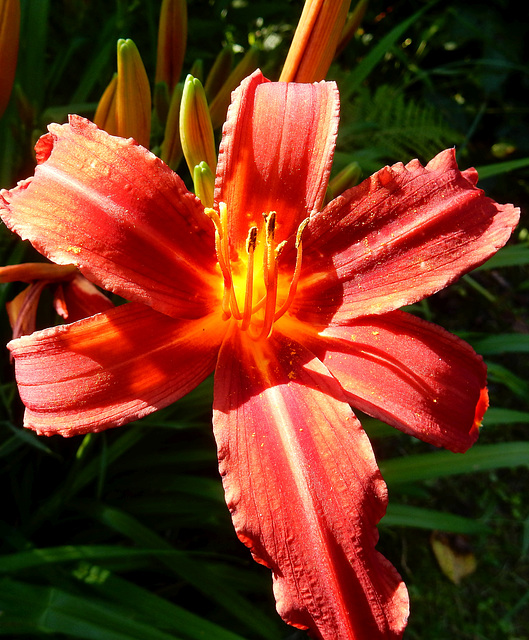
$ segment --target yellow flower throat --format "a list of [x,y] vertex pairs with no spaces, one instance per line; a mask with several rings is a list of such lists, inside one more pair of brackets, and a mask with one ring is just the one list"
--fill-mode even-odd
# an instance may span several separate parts
[[210,208],[205,208],[205,213],[215,225],[215,238],[218,263],[223,277],[224,287],[222,305],[224,321],[232,318],[238,323],[240,330],[247,331],[249,336],[255,340],[268,339],[272,333],[274,323],[288,310],[294,298],[301,270],[302,252],[302,233],[309,219],[307,218],[299,225],[295,239],[296,261],[291,278],[287,280],[279,273],[278,264],[281,253],[289,241],[284,241],[278,244],[275,239],[276,212],[263,213],[263,223],[260,227],[252,226],[249,231],[246,243],[246,255],[232,260],[233,251],[230,246],[227,222],[227,207],[225,203],[219,203],[219,213]]

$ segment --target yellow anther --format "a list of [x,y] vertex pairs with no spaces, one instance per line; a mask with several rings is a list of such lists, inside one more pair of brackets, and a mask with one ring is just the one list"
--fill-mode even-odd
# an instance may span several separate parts
[[[289,308],[294,298],[301,270],[302,244],[301,240],[303,232],[308,222],[308,217],[299,225],[294,241],[296,252],[296,262],[287,295],[277,311],[279,278],[278,259],[287,245],[292,245],[293,237],[276,245],[275,238],[276,212],[263,213],[264,223],[260,229],[256,226],[250,227],[246,242],[246,258],[237,254],[230,246],[228,234],[228,214],[226,204],[219,202],[218,211],[211,208],[205,208],[205,213],[212,221],[215,227],[215,234],[217,257],[224,281],[224,292],[222,306],[225,320],[231,318],[237,322],[241,331],[247,331],[249,336],[255,340],[267,339],[272,333],[274,324]],[[257,304],[253,303],[255,295],[260,295]],[[255,260],[257,254],[259,258],[257,270]]]
[[257,243],[257,239],[258,231],[257,227],[251,227],[248,236],[246,245],[246,249],[247,253],[250,253],[250,251],[254,251]]

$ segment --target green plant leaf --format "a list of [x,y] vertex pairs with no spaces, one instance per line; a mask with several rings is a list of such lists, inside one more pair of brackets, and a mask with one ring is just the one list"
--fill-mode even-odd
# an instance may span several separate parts
[[381,526],[387,526],[391,527],[398,526],[414,527],[431,530],[439,530],[447,532],[466,534],[473,534],[486,532],[488,529],[483,523],[457,515],[430,509],[401,504],[389,503],[386,514],[381,522]]
[[493,407],[488,409],[485,415],[483,423],[485,427],[506,424],[529,423],[529,412],[520,411],[504,408],[499,408]]
[[446,476],[476,472],[506,467],[529,466],[529,442],[507,442],[489,445],[476,445],[464,454],[458,454],[447,451],[441,451],[425,454],[411,455],[404,457],[380,462],[379,466],[388,485],[396,485],[405,483],[426,481]]
[[529,158],[523,158],[519,159],[495,163],[494,164],[482,166],[477,168],[479,179],[484,179],[512,171],[529,166]]
[[476,337],[472,337],[470,341],[475,350],[482,355],[496,355],[504,353],[525,353],[529,352],[529,334],[512,333],[502,334],[487,335],[480,338]]
[[[194,558],[189,554],[181,554],[175,555],[160,555],[159,560],[163,563],[177,575],[193,586],[205,596],[216,602],[243,623],[257,635],[265,639],[275,640],[277,633],[277,626],[248,600],[231,587],[220,577],[218,572],[211,569],[207,562]],[[111,528],[134,541],[137,545],[155,549],[169,550],[174,548],[164,539],[130,515],[118,509],[105,506],[99,503],[84,504],[84,509]]]
[[101,601],[70,593],[58,588],[32,585],[4,578],[0,583],[0,608],[3,614],[0,634],[10,636],[33,632],[50,633],[64,633],[70,638],[83,638],[91,640],[172,640],[182,639],[182,637],[167,634],[150,625],[135,620],[130,611],[125,612],[105,601]]

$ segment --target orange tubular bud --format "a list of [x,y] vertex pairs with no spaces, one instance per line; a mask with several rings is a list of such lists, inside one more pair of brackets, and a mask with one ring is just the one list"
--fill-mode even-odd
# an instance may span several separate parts
[[334,57],[337,45],[341,37],[351,0],[306,0],[300,20],[291,45],[279,81],[292,82],[318,82],[324,79]]
[[216,169],[216,150],[213,130],[206,98],[202,85],[198,79],[188,74],[185,82],[180,111],[180,135],[183,152],[192,176],[194,175],[194,167],[205,161],[213,173]]
[[224,123],[232,92],[242,81],[246,77],[258,68],[258,61],[259,53],[256,47],[251,47],[227,78],[213,100],[210,105],[210,112],[213,128],[216,129]]
[[2,116],[8,104],[15,76],[18,53],[20,25],[20,0],[0,0],[0,71],[1,75],[0,80],[0,117]]
[[179,129],[180,109],[183,90],[183,84],[179,82],[174,89],[172,94],[164,132],[164,139],[161,146],[161,152],[160,156],[163,161],[175,171],[177,169],[182,157],[182,149]]
[[365,14],[369,1],[370,0],[359,0],[359,1],[347,19],[341,35],[339,43],[336,49],[335,56],[338,56],[345,48],[356,32],[359,28]]
[[104,91],[96,109],[94,117],[94,123],[101,129],[112,135],[117,135],[116,110],[117,75],[118,74],[114,74],[112,79]]
[[212,100],[219,91],[224,83],[227,79],[230,73],[233,61],[233,52],[231,46],[226,46],[221,50],[216,59],[208,74],[204,87],[207,99]]
[[187,5],[186,0],[163,0],[160,15],[155,80],[156,84],[163,82],[167,84],[170,94],[180,79],[187,42]]
[[148,78],[138,50],[133,41],[129,39],[120,39],[117,46],[118,58],[117,64],[118,68],[116,99],[116,119],[118,135],[122,137],[132,137],[144,147],[149,148],[151,120],[151,92]]

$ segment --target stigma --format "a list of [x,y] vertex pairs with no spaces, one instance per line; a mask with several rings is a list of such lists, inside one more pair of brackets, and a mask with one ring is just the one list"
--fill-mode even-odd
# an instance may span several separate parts
[[244,255],[237,254],[231,245],[228,233],[227,216],[227,204],[220,202],[218,212],[208,207],[203,211],[212,221],[215,227],[215,245],[219,267],[222,274],[224,287],[222,301],[223,319],[236,321],[241,331],[245,331],[254,341],[266,339],[272,335],[274,323],[285,314],[294,299],[301,271],[302,253],[302,235],[309,218],[305,219],[299,226],[294,241],[296,253],[296,261],[292,274],[288,277],[281,273],[279,266],[281,253],[290,240],[277,243],[275,239],[276,212],[264,213],[262,225],[249,227]]

